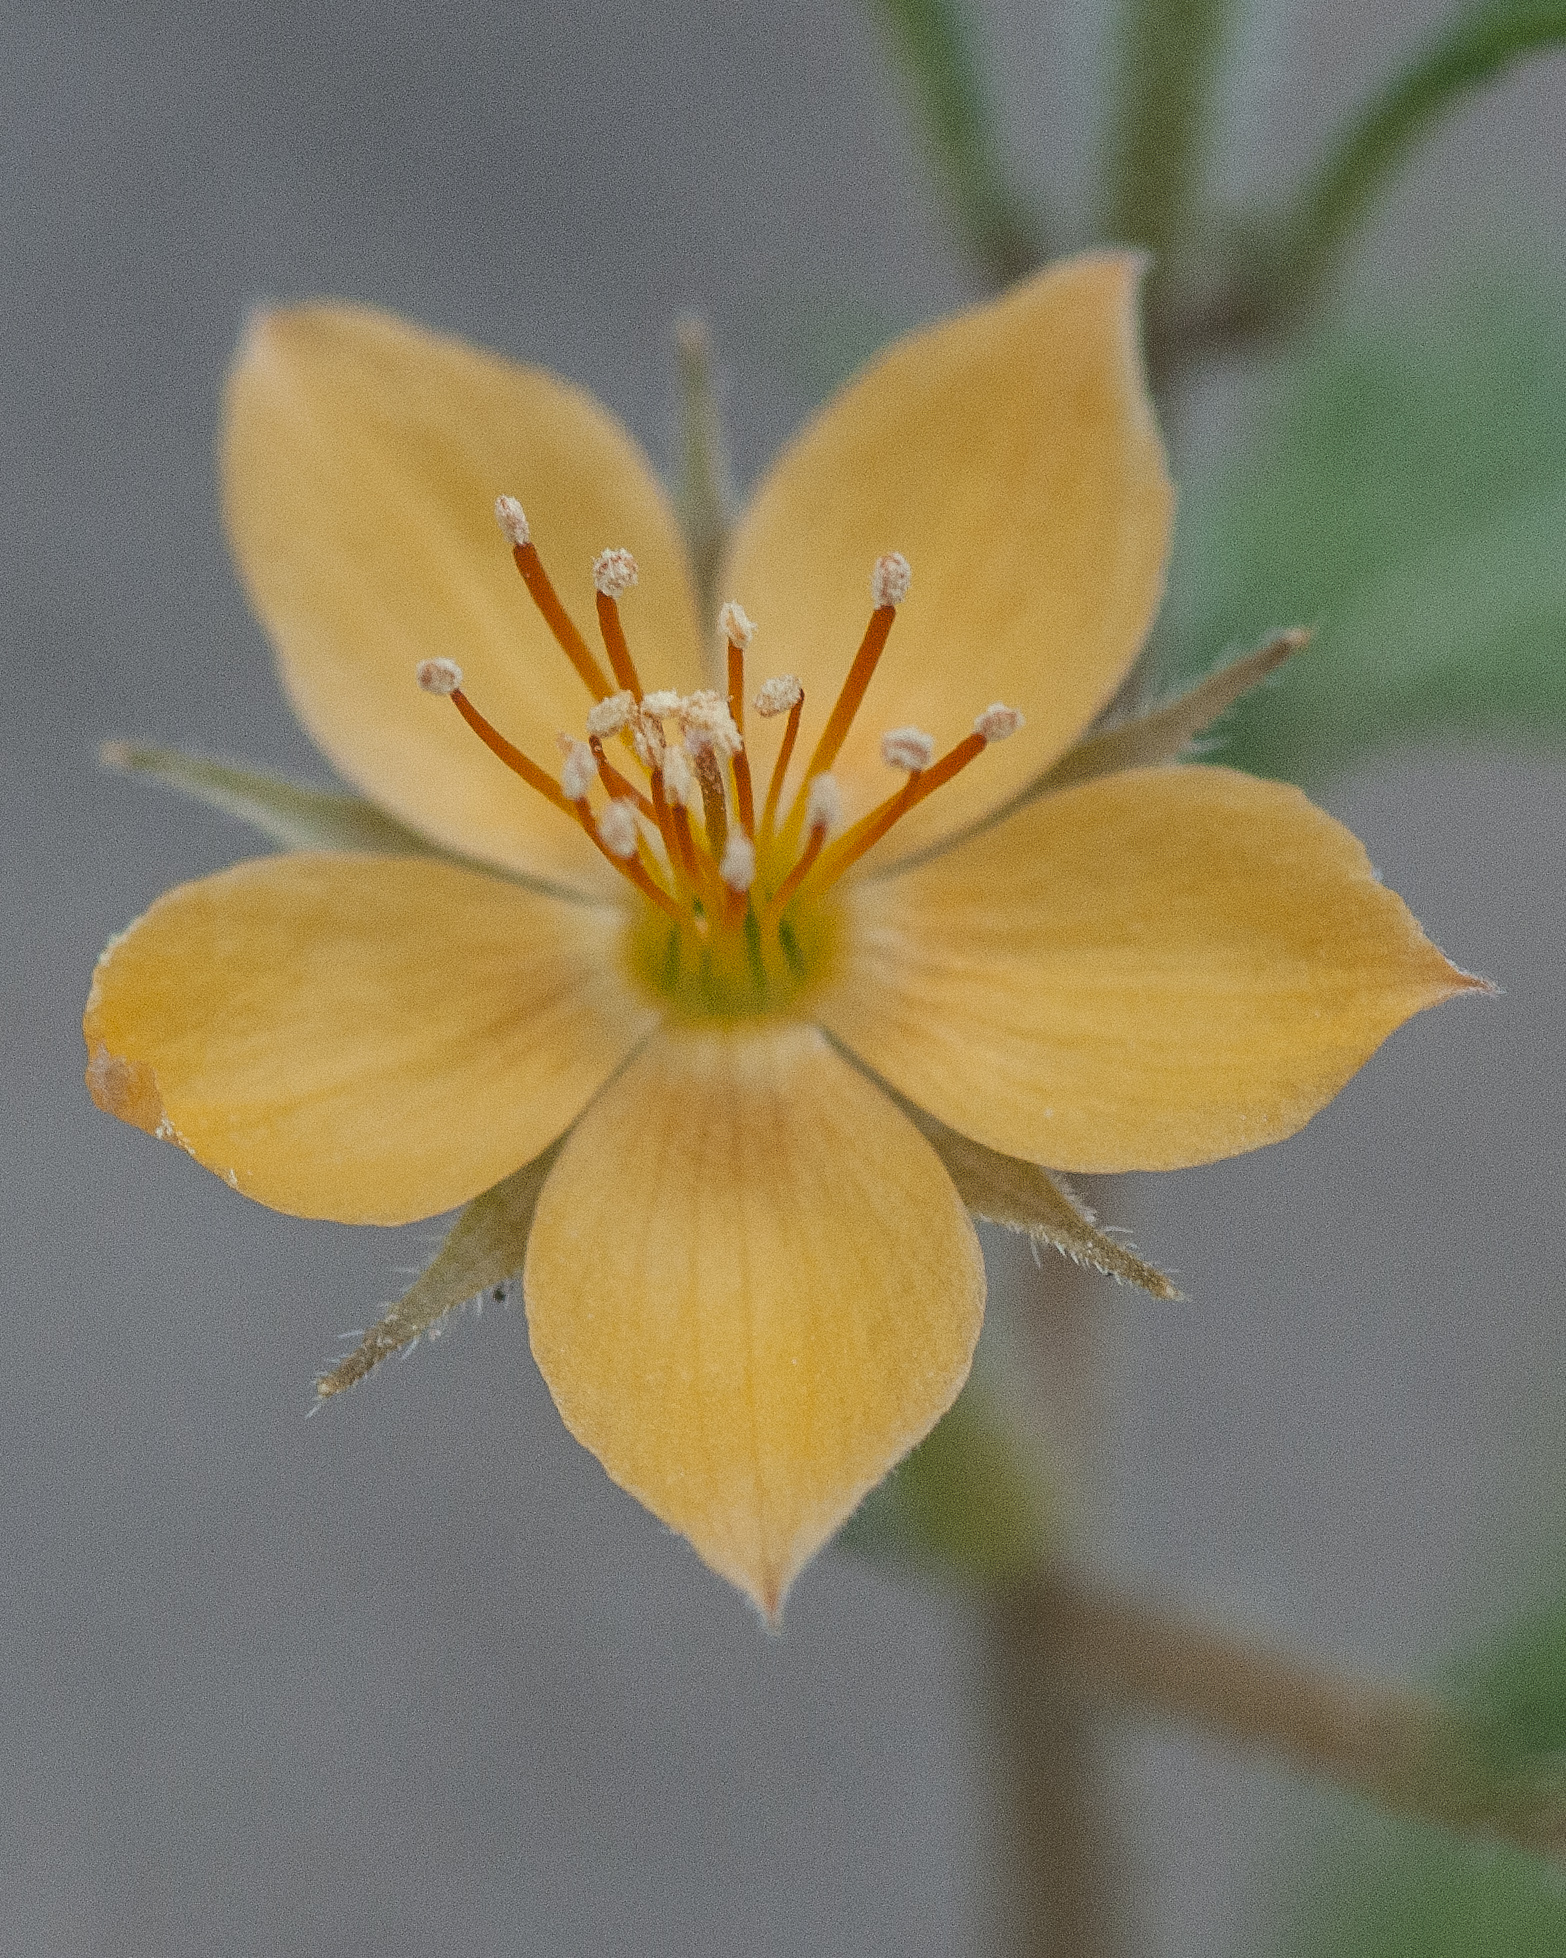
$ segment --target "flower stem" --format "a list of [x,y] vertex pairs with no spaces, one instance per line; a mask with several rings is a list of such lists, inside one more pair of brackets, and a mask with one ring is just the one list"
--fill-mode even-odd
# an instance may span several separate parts
[[994,1950],[1010,1958],[1115,1958],[1125,1948],[1123,1894],[1093,1715],[1077,1687],[1054,1666],[1048,1628],[1023,1592],[993,1596],[985,1602],[984,1647],[993,1735],[992,1798],[997,1803]]
[[1347,122],[1305,179],[1278,225],[1269,259],[1273,280],[1273,312],[1298,311],[1315,296],[1377,191],[1386,184],[1411,147],[1472,90],[1499,78],[1515,60],[1566,44],[1566,4],[1561,0],[1489,0],[1463,9]]
[[1111,111],[1103,219],[1105,235],[1118,242],[1143,245],[1163,258],[1183,244],[1200,184],[1213,105],[1229,29],[1238,11],[1235,0],[1122,0],[1118,97]]
[[962,0],[872,0],[872,8],[883,17],[924,125],[932,155],[975,260],[996,288],[1003,287],[1040,265],[1049,253],[1043,226],[1015,190],[1000,156],[992,104],[980,73],[972,14]]
[[1087,1704],[1173,1721],[1236,1748],[1257,1750],[1389,1810],[1556,1857],[1566,1856],[1566,1792],[1556,1780],[1510,1780],[1485,1770],[1477,1739],[1458,1714],[1427,1693],[1359,1678],[1203,1622],[1194,1617],[1059,1573],[1013,1588],[1005,1605],[1035,1644],[1040,1678],[1073,1688]]

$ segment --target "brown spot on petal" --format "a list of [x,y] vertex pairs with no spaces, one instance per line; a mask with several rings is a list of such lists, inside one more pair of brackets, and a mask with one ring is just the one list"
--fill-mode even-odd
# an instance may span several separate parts
[[91,1049],[85,1080],[93,1099],[99,1107],[120,1119],[155,1135],[169,1135],[170,1128],[154,1070],[144,1063],[127,1060],[111,1053],[105,1044],[98,1042]]

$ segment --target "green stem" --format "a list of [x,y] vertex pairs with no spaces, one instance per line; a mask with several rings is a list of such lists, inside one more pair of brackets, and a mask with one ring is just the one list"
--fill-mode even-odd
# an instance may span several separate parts
[[1230,29],[1238,11],[1238,0],[1121,0],[1122,33],[1117,94],[1110,118],[1103,225],[1106,236],[1118,242],[1143,245],[1167,261],[1185,240],[1200,187],[1215,95]]
[[1308,176],[1276,228],[1264,258],[1271,292],[1264,309],[1273,319],[1313,298],[1368,205],[1415,142],[1470,91],[1499,77],[1516,59],[1566,42],[1566,0],[1494,0],[1459,14],[1414,61],[1377,93],[1337,136]]
[[1038,266],[1048,253],[1043,227],[1016,192],[1001,161],[994,133],[994,118],[980,74],[971,19],[961,0],[872,0],[885,21],[923,121],[930,146],[974,257],[993,283],[1001,287]]

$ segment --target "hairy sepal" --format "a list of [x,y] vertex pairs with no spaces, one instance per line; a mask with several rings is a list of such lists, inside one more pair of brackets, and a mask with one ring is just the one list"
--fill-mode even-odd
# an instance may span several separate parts
[[1137,1286],[1163,1301],[1176,1301],[1183,1297],[1168,1277],[1099,1227],[1092,1212],[1063,1181],[1041,1166],[996,1152],[926,1117],[920,1124],[943,1162],[967,1208],[975,1215],[1050,1245],[1079,1263]]
[[396,1304],[366,1333],[351,1354],[316,1381],[317,1397],[323,1401],[361,1380],[383,1360],[410,1345],[460,1307],[520,1274],[540,1190],[560,1150],[558,1143],[468,1204],[458,1215],[430,1266]]

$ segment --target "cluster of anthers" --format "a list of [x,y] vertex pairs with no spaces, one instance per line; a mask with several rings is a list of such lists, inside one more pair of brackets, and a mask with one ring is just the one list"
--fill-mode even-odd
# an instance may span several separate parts
[[501,495],[495,511],[525,585],[550,631],[592,695],[583,738],[561,732],[559,779],[505,738],[466,697],[459,665],[440,657],[419,664],[417,682],[425,691],[450,698],[469,726],[504,764],[574,821],[647,903],[632,942],[632,966],[653,989],[705,1012],[755,1011],[819,978],[830,956],[833,928],[828,892],[899,820],[994,743],[1022,727],[1018,710],[995,703],[978,716],[970,733],[937,759],[934,737],[915,727],[894,728],[881,738],[882,758],[906,777],[902,786],[846,828],[833,764],[842,749],[911,584],[911,566],[898,552],[880,556],[872,570],[870,623],[787,809],[783,797],[805,703],[802,682],[790,674],[766,679],[750,704],[760,718],[788,717],[758,813],[745,736],[745,659],[757,629],[736,601],[723,604],[717,624],[727,646],[727,692],[643,691],[617,603],[638,578],[636,562],[627,549],[605,549],[593,566],[598,621],[608,673],[563,608],[540,559],[520,502]]

